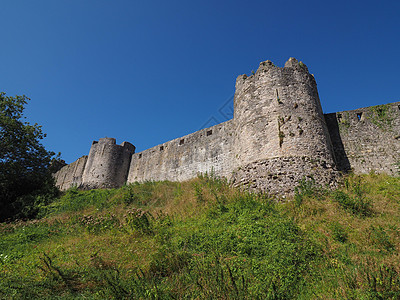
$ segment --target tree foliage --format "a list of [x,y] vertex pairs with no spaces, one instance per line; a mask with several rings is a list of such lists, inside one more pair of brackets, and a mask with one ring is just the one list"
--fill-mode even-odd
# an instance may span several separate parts
[[32,125],[25,121],[23,115],[25,106],[30,99],[25,96],[19,96],[11,97],[0,91],[0,221],[10,218],[33,217],[36,211],[35,207],[50,197],[55,195],[57,189],[55,188],[53,179],[48,169],[54,153],[46,150],[40,142],[45,136],[40,125],[36,124]]

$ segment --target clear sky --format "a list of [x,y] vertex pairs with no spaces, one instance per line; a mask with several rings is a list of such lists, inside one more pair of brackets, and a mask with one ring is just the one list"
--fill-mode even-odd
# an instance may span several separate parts
[[31,98],[26,110],[27,121],[41,124],[47,137],[43,142],[47,149],[62,153],[62,158],[70,163],[89,152],[92,141],[104,137],[115,137],[118,144],[126,140],[137,146],[137,152],[195,131],[206,124],[210,125],[227,120],[225,115],[231,110],[236,77],[257,69],[259,62],[269,59],[281,68],[290,56],[304,62],[315,76],[324,112],[332,112],[392,102],[400,101],[400,1],[320,1],[241,1],[107,0],[0,0],[0,89],[9,95],[24,94]]

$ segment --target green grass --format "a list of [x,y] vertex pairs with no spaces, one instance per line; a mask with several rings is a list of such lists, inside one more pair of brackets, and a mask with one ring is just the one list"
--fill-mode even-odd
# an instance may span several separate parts
[[398,299],[400,295],[400,259],[397,254],[400,249],[400,178],[372,174],[367,176],[347,176],[341,187],[334,191],[326,191],[311,180],[300,182],[292,201],[281,202],[261,194],[252,194],[231,188],[225,181],[211,176],[203,176],[183,183],[163,182],[150,182],[125,186],[120,189],[83,191],[71,189],[51,204],[41,208],[41,219],[0,224],[0,299],[7,299]]

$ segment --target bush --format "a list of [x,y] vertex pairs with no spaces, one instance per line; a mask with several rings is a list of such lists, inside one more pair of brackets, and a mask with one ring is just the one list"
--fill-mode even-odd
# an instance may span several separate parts
[[348,235],[345,229],[340,223],[336,222],[334,222],[331,226],[332,235],[334,239],[342,243],[345,243],[348,239]]
[[128,205],[133,204],[142,206],[148,204],[151,199],[152,199],[153,193],[156,188],[158,184],[158,182],[148,181],[145,182],[140,184],[136,183],[130,184],[124,187],[124,189],[123,202]]
[[394,250],[395,246],[391,241],[389,236],[383,227],[379,226],[375,227],[376,226],[371,225],[369,232],[370,239],[374,245],[378,246],[380,250],[381,249],[385,251],[390,252]]
[[370,299],[400,299],[400,274],[394,267],[385,265],[377,266],[373,263],[369,263],[363,270],[366,278],[367,284],[367,294]]
[[40,142],[45,136],[42,132],[41,127],[37,124],[31,125],[27,122],[23,122],[23,113],[26,105],[29,98],[22,96],[9,97],[0,91],[0,222],[8,219],[29,218],[33,218],[37,215],[39,206],[47,204],[53,198],[57,196],[58,192],[54,184],[54,181],[50,173],[49,168],[54,153],[46,150]]
[[299,185],[295,187],[295,193],[294,197],[296,205],[296,206],[300,206],[305,198],[310,197],[314,195],[318,192],[319,188],[316,186],[314,178],[311,177],[308,181],[306,178],[301,179],[298,184]]
[[92,206],[100,210],[110,207],[112,205],[109,200],[113,196],[118,193],[118,190],[112,189],[108,190],[104,189],[91,190],[87,191],[81,191],[76,188],[69,188],[65,193],[65,194],[46,207],[42,207],[41,214],[44,215],[61,213],[70,212],[76,212]]
[[[251,278],[252,286],[249,298],[265,298],[265,294],[270,298],[292,298],[298,294],[299,287],[305,284],[305,278],[312,273],[312,263],[318,256],[319,252],[314,244],[305,238],[300,230],[293,220],[281,214],[275,210],[273,204],[261,197],[246,194],[242,197],[238,197],[235,202],[226,204],[224,211],[219,210],[217,202],[213,211],[217,210],[218,213],[207,213],[205,218],[191,226],[191,231],[179,234],[176,241],[176,247],[198,255],[204,254],[206,260],[213,259],[217,257],[234,257],[235,261],[246,262],[247,268],[242,268],[238,264],[234,270],[236,279],[242,276],[247,280]],[[226,266],[225,273],[229,272]]]
[[150,213],[144,210],[140,209],[133,208],[128,210],[126,214],[124,216],[125,220],[125,224],[131,228],[129,229],[132,229],[142,234],[151,234],[152,232],[152,225],[150,221],[152,217]]
[[367,200],[363,197],[357,196],[351,196],[346,193],[342,191],[338,190],[333,193],[333,196],[336,202],[343,208],[348,211],[349,211],[354,214],[363,217],[370,216],[372,213],[372,206],[371,202]]
[[148,275],[151,277],[166,277],[184,270],[189,263],[191,258],[190,254],[184,251],[177,251],[173,249],[166,247],[162,247],[156,253],[152,255],[152,259],[148,271]]
[[118,228],[119,224],[119,221],[114,214],[108,215],[85,215],[80,218],[79,217],[79,222],[81,226],[82,226],[90,233],[98,234],[111,229]]

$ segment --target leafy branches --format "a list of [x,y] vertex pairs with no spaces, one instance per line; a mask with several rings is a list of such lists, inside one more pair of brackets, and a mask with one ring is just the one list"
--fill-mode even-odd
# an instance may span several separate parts
[[37,196],[48,194],[55,195],[57,191],[54,186],[52,177],[48,169],[52,157],[55,153],[47,151],[39,141],[45,137],[40,125],[36,124],[32,125],[24,120],[23,114],[25,106],[30,99],[25,96],[19,96],[11,97],[0,91],[0,221],[8,218],[25,217],[31,217],[35,215],[34,205],[37,200]]

